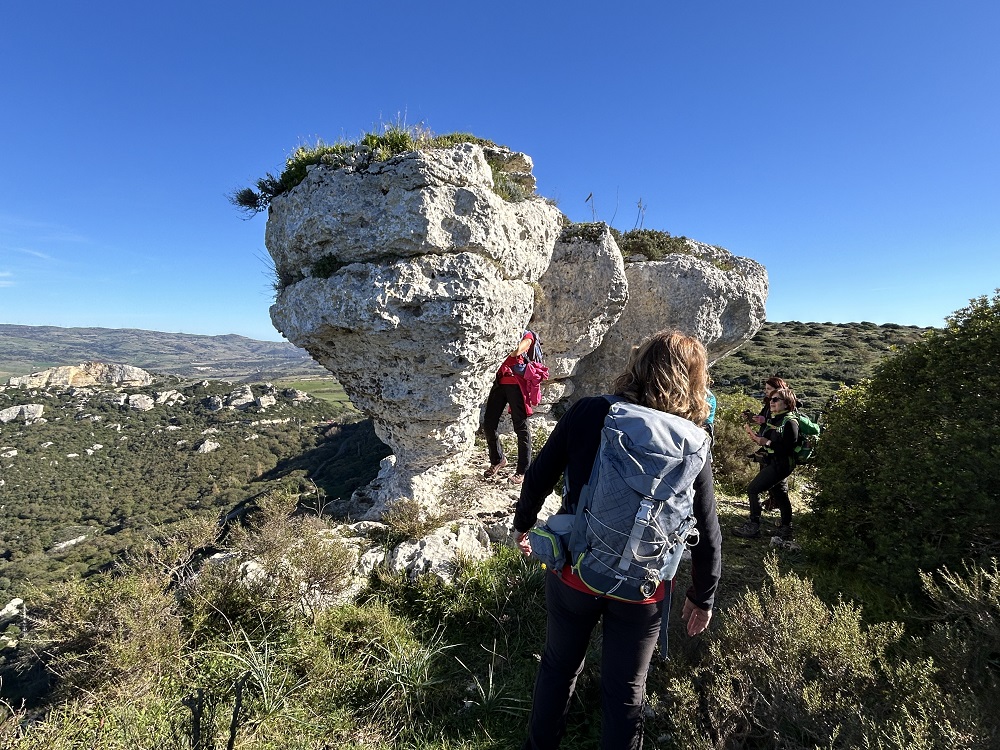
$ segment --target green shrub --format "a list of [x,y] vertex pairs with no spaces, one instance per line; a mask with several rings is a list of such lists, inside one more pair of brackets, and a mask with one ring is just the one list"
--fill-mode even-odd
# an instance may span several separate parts
[[135,698],[155,690],[164,676],[172,672],[172,660],[183,642],[180,624],[175,616],[172,596],[166,592],[166,579],[153,570],[126,570],[116,576],[95,576],[85,580],[71,580],[39,595],[32,603],[32,627],[25,633],[22,646],[41,661],[54,680],[54,695],[61,697],[114,693]]
[[[476,143],[483,146],[497,148],[497,143],[466,133],[455,133],[436,135],[422,126],[408,126],[400,121],[382,127],[381,132],[369,132],[362,135],[357,142],[344,141],[329,145],[318,139],[313,146],[299,145],[286,160],[283,171],[277,177],[270,173],[256,181],[255,186],[234,190],[229,197],[230,202],[250,216],[267,209],[272,199],[291,190],[304,180],[310,166],[322,164],[335,169],[350,166],[363,169],[374,163],[386,161],[394,156],[419,149],[434,149],[449,148],[462,143]],[[511,179],[499,164],[487,159],[493,172],[495,193],[506,200],[516,202],[529,197],[529,193]]]
[[[769,580],[760,592],[747,591],[720,614],[722,622],[701,664],[688,679],[674,678],[658,696],[667,708],[664,716],[677,747],[764,747],[810,750],[819,747],[854,747],[907,748],[975,747],[985,739],[962,720],[966,717],[935,682],[936,669],[931,659],[903,657],[897,650],[903,638],[903,626],[893,623],[864,627],[860,610],[842,601],[831,608],[814,595],[810,583],[794,575],[781,575],[773,556],[764,564]],[[688,711],[673,711],[674,701]]]
[[827,413],[822,447],[817,459],[818,493],[813,503],[816,551],[827,561],[904,597],[920,593],[919,573],[945,566],[958,570],[964,562],[984,564],[1000,552],[1000,374],[1000,294],[992,299],[979,298],[949,319],[947,329],[929,331],[923,339],[876,366],[870,379],[839,393]]
[[[922,574],[922,584],[931,604],[929,617],[933,625],[926,639],[928,650],[943,667],[944,682],[949,689],[958,695],[970,689],[980,695],[997,695],[1000,688],[1000,570],[995,557],[985,566],[965,565],[960,575],[943,568],[933,574]],[[993,719],[993,728],[1000,737],[1000,714]]]
[[746,457],[755,451],[757,446],[751,442],[745,430],[747,423],[743,415],[744,409],[756,414],[760,411],[760,402],[748,396],[733,394],[716,393],[717,405],[715,420],[715,441],[712,452],[714,478],[723,490],[732,494],[742,494],[746,487],[756,474],[759,466]]

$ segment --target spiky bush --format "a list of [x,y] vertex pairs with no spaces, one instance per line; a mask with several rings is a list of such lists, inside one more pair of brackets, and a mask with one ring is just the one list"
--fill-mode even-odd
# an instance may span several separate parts
[[[773,557],[764,564],[769,580],[759,592],[747,591],[722,613],[722,623],[704,658],[689,677],[674,677],[658,696],[674,747],[761,747],[804,750],[820,747],[871,747],[913,750],[947,747],[986,747],[986,740],[964,708],[935,682],[939,672],[931,660],[902,651],[904,627],[894,622],[865,627],[859,609],[842,601],[830,608],[814,594],[808,580],[780,572]],[[687,707],[687,711],[673,711],[674,704]]]
[[[981,695],[997,695],[1000,688],[1000,569],[996,557],[985,566],[967,565],[959,572],[952,572],[945,567],[933,574],[922,574],[921,579],[931,606],[927,616],[933,624],[926,639],[929,652],[935,655],[939,663],[946,665],[945,674],[949,689],[957,693],[970,689]],[[1000,738],[1000,714],[993,721],[994,730]]]

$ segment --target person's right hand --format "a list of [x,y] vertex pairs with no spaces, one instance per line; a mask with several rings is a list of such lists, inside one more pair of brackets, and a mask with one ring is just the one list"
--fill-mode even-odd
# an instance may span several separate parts
[[515,532],[515,541],[517,546],[524,556],[529,557],[532,552],[529,540],[529,536],[528,532]]
[[705,631],[712,617],[712,610],[703,610],[692,603],[689,599],[685,598],[681,616],[682,620],[686,623],[687,634],[692,637]]
[[765,418],[761,415],[754,415],[752,418],[753,421],[758,424],[762,424],[765,422]]

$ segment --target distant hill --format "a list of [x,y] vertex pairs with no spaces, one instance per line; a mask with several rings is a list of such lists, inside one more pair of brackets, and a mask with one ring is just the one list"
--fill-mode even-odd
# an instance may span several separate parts
[[71,328],[0,324],[0,379],[4,382],[12,375],[23,375],[57,366],[72,365],[91,360],[133,365],[157,374],[171,374],[186,378],[201,378],[231,380],[263,380],[299,376],[329,374],[304,351],[287,342],[260,341],[237,335],[211,336],[151,331],[135,329]]
[[736,352],[714,364],[710,369],[714,391],[759,394],[766,378],[776,375],[786,380],[799,398],[803,400],[805,412],[815,416],[842,385],[853,385],[870,374],[875,364],[890,354],[894,348],[900,348],[919,340],[930,328],[892,324],[877,325],[869,322],[851,323],[807,323],[792,321],[775,323],[767,322],[755,336]]

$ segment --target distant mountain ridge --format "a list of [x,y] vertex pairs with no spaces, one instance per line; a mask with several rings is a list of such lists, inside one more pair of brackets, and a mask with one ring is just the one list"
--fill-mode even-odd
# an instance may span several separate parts
[[0,324],[0,378],[5,382],[11,375],[24,375],[53,367],[96,361],[133,365],[155,374],[175,375],[180,377],[234,380],[257,380],[304,375],[329,374],[303,350],[287,342],[261,341],[234,334],[213,336],[132,329],[78,328]]

